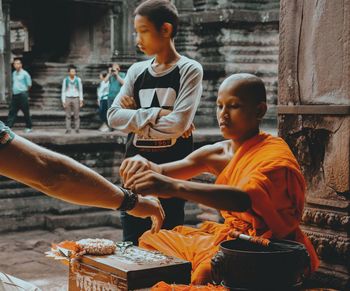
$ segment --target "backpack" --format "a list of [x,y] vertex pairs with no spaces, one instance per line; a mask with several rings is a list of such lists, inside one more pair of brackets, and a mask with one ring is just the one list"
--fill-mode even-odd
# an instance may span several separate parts
[[[77,76],[74,80],[74,85],[79,92],[79,83],[78,78]],[[67,76],[65,80],[66,90],[68,89],[69,84],[70,80],[69,76]]]

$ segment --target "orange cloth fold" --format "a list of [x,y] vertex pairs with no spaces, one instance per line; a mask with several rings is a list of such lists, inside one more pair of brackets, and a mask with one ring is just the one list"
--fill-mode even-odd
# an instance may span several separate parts
[[232,159],[216,180],[216,184],[222,184],[240,188],[248,194],[252,202],[252,208],[245,212],[220,211],[226,221],[222,224],[211,222],[205,222],[199,229],[183,226],[179,226],[170,231],[162,229],[158,234],[145,233],[140,239],[140,246],[147,249],[156,250],[169,255],[185,259],[192,263],[192,284],[205,284],[211,281],[211,271],[210,260],[218,250],[221,242],[230,238],[228,233],[232,230],[237,230],[250,235],[271,238],[291,238],[305,245],[310,255],[311,261],[311,271],[315,270],[320,264],[312,244],[300,229],[299,225],[304,205],[305,182],[296,159],[285,142],[280,138],[261,133],[247,141],[239,148]]
[[205,286],[198,286],[188,285],[190,286],[184,285],[168,284],[162,281],[162,282],[157,283],[156,285],[151,288],[151,291],[210,291],[214,290],[223,291],[227,291],[229,290],[224,287],[220,286],[216,286],[209,284]]

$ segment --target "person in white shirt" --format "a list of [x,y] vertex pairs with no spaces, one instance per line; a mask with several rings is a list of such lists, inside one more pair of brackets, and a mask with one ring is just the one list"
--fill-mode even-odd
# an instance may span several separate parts
[[109,127],[107,125],[107,120],[108,100],[110,83],[109,80],[109,75],[107,71],[102,71],[99,76],[101,81],[97,89],[97,94],[98,100],[97,100],[99,107],[99,112],[100,118],[103,123],[99,129],[100,131],[105,132],[109,131]]
[[69,75],[63,80],[62,87],[62,95],[61,93],[62,104],[65,110],[66,114],[66,134],[71,133],[71,114],[73,109],[74,117],[74,128],[77,134],[79,133],[80,123],[80,119],[79,112],[80,114],[80,109],[83,105],[83,89],[82,82],[80,78],[76,76],[76,67],[72,65],[68,68]]

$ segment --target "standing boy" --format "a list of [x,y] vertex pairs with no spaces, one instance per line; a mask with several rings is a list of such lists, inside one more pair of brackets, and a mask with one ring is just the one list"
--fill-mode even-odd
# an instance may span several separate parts
[[[149,60],[136,63],[130,67],[120,92],[108,112],[109,125],[113,128],[128,133],[126,149],[126,158],[139,154],[151,161],[159,163],[164,163],[181,159],[193,151],[193,142],[191,132],[193,128],[192,124],[202,93],[202,81],[203,73],[201,65],[197,62],[179,54],[175,49],[174,40],[178,26],[178,15],[176,7],[168,0],[147,0],[136,7],[134,24],[137,35],[136,39],[139,49],[147,55],[154,57]],[[163,227],[169,229],[184,223],[184,200],[174,198],[161,200],[162,205],[166,213],[166,217]],[[126,213],[122,213],[122,220],[124,240],[129,240],[137,244],[139,236],[150,227],[150,221],[138,219],[130,216]]]
[[79,112],[80,114],[80,109],[83,105],[83,91],[82,82],[80,78],[76,76],[76,67],[72,65],[68,68],[69,75],[63,80],[62,87],[62,95],[61,93],[62,104],[65,110],[66,114],[66,134],[71,133],[71,114],[73,109],[74,116],[74,120],[75,126],[74,126],[76,133],[79,133],[80,123],[80,119]]
[[22,68],[22,63],[20,59],[16,58],[13,63],[15,70],[12,75],[12,92],[13,94],[11,102],[8,117],[7,124],[10,128],[14,125],[19,109],[23,112],[26,125],[25,132],[30,133],[32,130],[32,123],[29,110],[29,91],[32,85],[32,81],[30,76],[28,72]]

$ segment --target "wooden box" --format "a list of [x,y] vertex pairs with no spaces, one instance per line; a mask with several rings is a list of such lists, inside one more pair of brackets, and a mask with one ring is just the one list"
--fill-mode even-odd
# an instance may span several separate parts
[[85,291],[89,290],[120,291],[134,290],[148,288],[160,281],[164,281],[168,283],[186,284],[190,284],[191,266],[189,262],[172,257],[166,256],[158,252],[152,252],[133,246],[121,251],[117,251],[115,254],[107,256],[84,256],[77,262],[71,263],[69,269],[69,291]]

